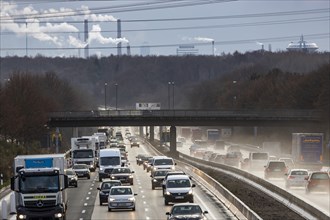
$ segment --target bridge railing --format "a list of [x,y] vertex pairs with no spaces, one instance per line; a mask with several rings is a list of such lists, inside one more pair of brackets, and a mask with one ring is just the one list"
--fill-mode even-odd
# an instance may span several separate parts
[[304,117],[319,119],[321,116],[321,111],[315,110],[294,110],[290,109],[272,110],[247,110],[111,110],[83,111],[61,112],[55,112],[49,113],[49,117],[68,117],[72,118],[77,117],[115,117],[122,116],[129,117],[144,116],[149,117],[153,116],[158,117],[162,116],[165,117],[190,117],[213,117],[230,116],[234,117],[236,116],[263,117],[268,117],[266,118],[275,117],[305,118]]

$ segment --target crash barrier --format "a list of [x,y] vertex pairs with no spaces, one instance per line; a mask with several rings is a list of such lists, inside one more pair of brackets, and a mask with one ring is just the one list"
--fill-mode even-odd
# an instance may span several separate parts
[[191,162],[195,162],[196,164],[219,168],[241,176],[256,183],[265,188],[277,194],[283,198],[287,200],[292,204],[302,209],[306,212],[318,219],[329,219],[330,216],[313,206],[307,203],[283,189],[264,180],[258,177],[243,170],[233,167],[222,164],[212,162],[188,156],[184,154],[180,153],[179,154],[180,159],[187,161],[191,164]]
[[[237,209],[239,211],[248,219],[254,220],[258,220],[263,219],[259,216],[252,210],[240,200],[237,197],[215,180],[202,171],[192,166],[190,162],[182,157],[179,158],[176,158],[176,161],[190,167],[191,171],[199,176],[207,182],[216,190],[222,194],[230,203],[230,204],[223,204],[230,210],[232,210],[231,205],[231,204],[234,205]],[[159,151],[158,151],[156,147],[149,143],[149,144],[152,148],[153,151],[158,155],[162,155],[164,154]]]

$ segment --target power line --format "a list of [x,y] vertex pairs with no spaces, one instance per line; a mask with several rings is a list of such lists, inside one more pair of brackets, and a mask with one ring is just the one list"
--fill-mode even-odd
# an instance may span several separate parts
[[[216,25],[194,26],[169,27],[161,28],[157,28],[135,29],[122,29],[122,32],[135,32],[160,31],[184,30],[193,29],[207,29],[228,28],[243,27],[250,26],[281,25],[285,24],[300,23],[312,22],[325,21],[329,21],[330,17],[330,16],[322,16],[320,17],[303,18],[295,19],[277,20],[261,22],[234,23],[230,24]],[[84,31],[79,31],[75,32],[71,31],[45,31],[41,33],[63,34],[75,34],[84,33]],[[33,31],[27,31],[29,32],[22,31],[14,32],[10,32],[6,31],[8,32],[1,32],[2,35],[25,34],[23,33],[32,34],[36,34],[41,32]],[[117,33],[117,31],[113,30],[102,30],[101,33]],[[96,31],[89,31],[89,33],[96,33]]]

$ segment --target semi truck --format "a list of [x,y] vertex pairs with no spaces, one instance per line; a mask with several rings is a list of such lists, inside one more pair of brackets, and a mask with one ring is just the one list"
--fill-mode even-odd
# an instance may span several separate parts
[[292,133],[292,158],[293,158],[295,162],[302,163],[319,163],[322,161],[323,157],[323,133]]
[[187,139],[190,138],[191,134],[191,128],[189,127],[181,127],[181,136]]
[[192,128],[192,132],[191,139],[193,143],[195,140],[202,140],[203,134],[203,133],[202,129],[198,128],[194,128],[193,130]]
[[14,170],[15,176],[11,178],[11,188],[15,194],[17,219],[66,219],[67,203],[67,194],[66,190],[68,187],[68,177],[64,174],[67,164],[64,154],[43,154],[41,155],[20,155],[15,157],[14,162]]
[[75,164],[85,164],[89,166],[90,171],[95,171],[97,163],[97,153],[98,151],[96,145],[96,139],[95,137],[85,136],[86,137],[71,138],[71,143],[72,163]]
[[209,143],[213,143],[213,144],[218,140],[220,139],[220,131],[217,129],[207,129],[207,140]]

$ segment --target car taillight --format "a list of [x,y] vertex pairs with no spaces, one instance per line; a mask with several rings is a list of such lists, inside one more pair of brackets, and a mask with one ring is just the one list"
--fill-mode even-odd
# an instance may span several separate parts
[[292,176],[287,177],[290,179],[294,179],[296,177]]

